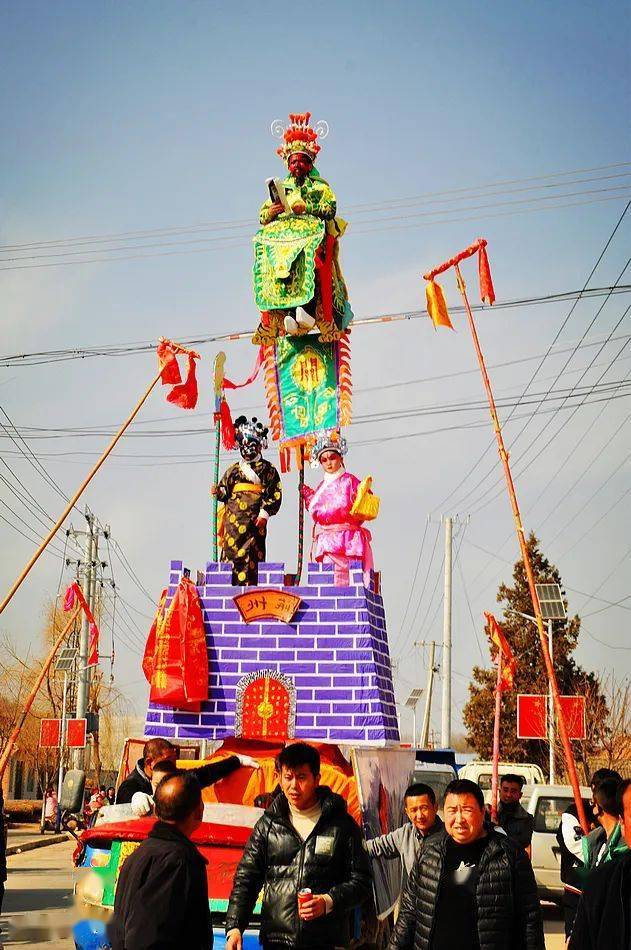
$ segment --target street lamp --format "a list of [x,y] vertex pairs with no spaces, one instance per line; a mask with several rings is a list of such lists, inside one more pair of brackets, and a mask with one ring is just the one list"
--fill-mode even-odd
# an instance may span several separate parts
[[416,746],[416,707],[421,698],[424,690],[420,688],[413,689],[405,703],[406,707],[411,708],[413,713],[413,740],[412,745],[415,750]]
[[[548,641],[551,663],[554,659],[553,648],[553,620],[565,620],[567,615],[561,590],[559,585],[555,583],[534,584],[539,600],[542,619],[547,621]],[[555,737],[554,716],[554,701],[552,687],[550,682],[548,698],[548,730],[549,752],[549,784],[555,784],[555,765],[554,742]],[[509,608],[509,612],[519,615],[537,625],[536,618],[522,612]]]
[[55,826],[55,831],[60,832],[61,806],[60,807],[62,793],[65,744],[67,701],[68,673],[75,665],[78,651],[76,647],[64,647],[60,652],[54,667],[55,673],[63,673],[62,714],[61,718],[59,764],[58,777],[58,791],[57,795],[58,805]]

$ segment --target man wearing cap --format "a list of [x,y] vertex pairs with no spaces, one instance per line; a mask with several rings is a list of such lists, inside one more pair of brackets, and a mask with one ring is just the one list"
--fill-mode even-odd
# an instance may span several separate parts
[[262,457],[262,450],[267,447],[268,429],[254,417],[249,422],[244,415],[235,421],[235,435],[241,458],[227,469],[217,486],[211,487],[211,492],[224,506],[220,512],[218,530],[221,560],[232,563],[232,584],[237,585],[256,585],[258,581],[258,563],[265,559],[265,546],[268,517],[276,514],[280,508],[282,499],[282,489],[279,473],[271,463]]

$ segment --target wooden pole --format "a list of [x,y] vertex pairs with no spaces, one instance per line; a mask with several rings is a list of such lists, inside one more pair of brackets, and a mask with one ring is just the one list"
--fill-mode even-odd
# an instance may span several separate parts
[[492,770],[491,801],[491,816],[493,821],[497,822],[498,796],[498,786],[500,743],[500,727],[502,692],[501,688],[502,674],[502,659],[503,655],[501,649],[498,652],[498,662],[497,677],[495,695],[495,711],[493,741]]
[[[213,481],[213,486],[216,491],[219,480],[219,476],[221,436],[221,405],[223,394],[224,367],[226,356],[224,352],[220,351],[215,358],[213,374],[213,383],[215,403],[214,408],[215,436],[215,451]],[[218,545],[217,530],[218,504],[216,494],[212,494],[212,558],[214,562],[218,562]]]
[[581,827],[586,834],[589,828],[581,795],[577,772],[559,692],[557,681],[548,646],[548,642],[536,589],[534,574],[526,541],[514,484],[490,381],[487,371],[472,312],[466,292],[466,287],[457,261],[454,265],[459,290],[462,296],[487,397],[498,446],[498,452],[503,467],[519,545],[526,574],[548,679],[552,690],[560,735],[564,751],[567,768]]
[[58,520],[46,536],[26,565],[0,605],[0,614],[3,612],[47,546],[61,526],[87,486],[109,456],[129,426],[133,421],[153,389],[160,379],[159,371],[128,417],[68,503]]
[[8,740],[0,756],[0,784],[12,753],[29,712],[59,648],[63,642],[81,609],[80,604],[75,609],[54,643],[30,692],[18,721]]
[[304,553],[304,501],[302,495],[302,489],[305,482],[304,463],[305,465],[304,451],[304,447],[300,445],[300,462],[298,488],[298,493],[299,497],[298,502],[299,506],[298,515],[298,550],[297,567],[295,580],[295,584],[299,586],[303,567]]

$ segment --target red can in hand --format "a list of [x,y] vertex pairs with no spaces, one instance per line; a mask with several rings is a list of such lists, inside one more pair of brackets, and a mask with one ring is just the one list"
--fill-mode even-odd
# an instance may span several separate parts
[[308,901],[312,900],[312,890],[309,888],[304,888],[299,891],[297,896],[299,913],[300,914],[301,907]]

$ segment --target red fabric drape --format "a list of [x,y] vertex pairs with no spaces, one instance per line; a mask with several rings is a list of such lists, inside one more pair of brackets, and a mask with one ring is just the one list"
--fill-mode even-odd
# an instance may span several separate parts
[[190,710],[198,706],[199,702],[208,698],[208,660],[202,612],[197,589],[190,579],[182,578],[169,608],[165,611],[166,589],[163,593],[157,613],[149,635],[143,659],[143,671],[151,684],[150,697],[151,702]]

